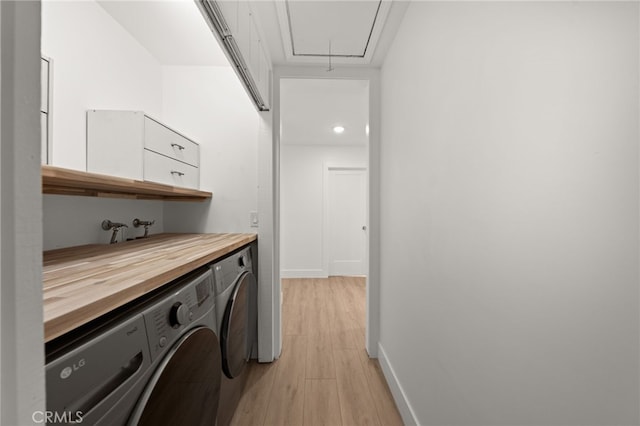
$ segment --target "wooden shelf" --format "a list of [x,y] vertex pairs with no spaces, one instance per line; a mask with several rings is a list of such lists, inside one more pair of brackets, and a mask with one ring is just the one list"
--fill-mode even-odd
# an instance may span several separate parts
[[135,180],[79,171],[51,166],[42,165],[42,194],[72,195],[85,196],[155,200],[184,201],[196,201],[201,202],[211,198],[213,193],[204,191],[175,187],[151,182]]

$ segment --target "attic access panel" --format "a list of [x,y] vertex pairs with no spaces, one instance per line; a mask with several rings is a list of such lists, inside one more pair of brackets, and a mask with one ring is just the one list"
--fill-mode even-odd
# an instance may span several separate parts
[[331,40],[331,57],[348,63],[369,63],[375,48],[390,7],[390,0],[326,1],[314,1],[287,0],[276,3],[285,50],[288,60],[293,61],[324,63],[329,56],[329,43]]

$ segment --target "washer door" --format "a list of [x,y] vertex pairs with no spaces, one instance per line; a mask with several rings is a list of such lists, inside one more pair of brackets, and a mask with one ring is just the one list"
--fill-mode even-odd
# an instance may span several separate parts
[[240,375],[250,359],[254,334],[250,325],[254,316],[250,307],[255,285],[255,276],[251,273],[246,271],[241,274],[237,280],[232,293],[227,303],[221,325],[221,337],[222,367],[226,376],[231,379]]
[[209,425],[215,425],[218,407],[221,379],[220,365],[221,359],[218,340],[211,328],[199,327],[188,332],[176,343],[163,360],[151,379],[129,421],[130,425]]

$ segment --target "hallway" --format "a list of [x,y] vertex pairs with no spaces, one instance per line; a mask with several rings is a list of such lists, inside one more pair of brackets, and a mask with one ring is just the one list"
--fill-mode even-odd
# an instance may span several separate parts
[[377,360],[369,359],[365,350],[365,279],[358,277],[331,277],[327,279],[283,279],[283,351],[280,359],[270,364],[251,363],[245,394],[238,407],[232,424],[249,426],[266,425],[373,425],[387,426],[402,425],[402,421],[394,403]]

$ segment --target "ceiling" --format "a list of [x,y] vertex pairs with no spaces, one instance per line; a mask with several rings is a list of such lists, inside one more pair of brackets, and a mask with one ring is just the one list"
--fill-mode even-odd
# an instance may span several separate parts
[[[262,36],[266,41],[272,62],[276,65],[316,65],[328,66],[329,40],[331,40],[332,64],[341,65],[346,64],[358,66],[380,66],[402,18],[408,2],[399,0],[254,0],[249,2],[258,19]],[[193,0],[97,0],[104,10],[108,13],[163,65],[208,66],[228,66],[229,62],[219,46]]]
[[109,14],[163,65],[204,66],[229,66],[229,62],[202,16],[194,0],[145,0],[139,1],[97,0],[101,7]]
[[[326,79],[282,79],[281,84],[281,143],[285,145],[366,145],[368,140],[366,129],[368,124],[368,97],[369,87],[367,81]],[[345,130],[342,134],[337,134],[333,131],[333,127],[338,125],[343,126]]]

